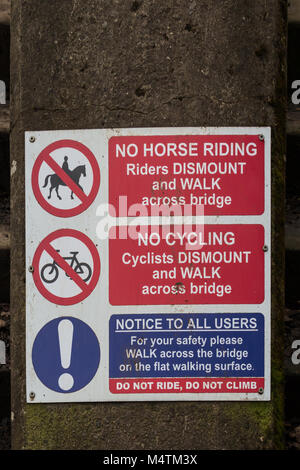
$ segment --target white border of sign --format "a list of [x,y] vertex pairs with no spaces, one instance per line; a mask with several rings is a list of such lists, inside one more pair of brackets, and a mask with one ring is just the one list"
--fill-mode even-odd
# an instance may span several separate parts
[[[25,132],[25,187],[26,209],[26,369],[26,398],[28,403],[132,401],[262,401],[270,400],[271,288],[271,134],[270,127],[251,127],[187,128],[142,128],[41,131]],[[122,306],[110,306],[108,298],[108,240],[102,241],[97,238],[96,226],[100,219],[97,214],[97,207],[108,202],[108,142],[111,136],[156,135],[233,135],[242,134],[247,135],[263,134],[265,143],[265,212],[258,216],[205,216],[205,224],[262,224],[265,230],[265,244],[269,248],[265,255],[265,299],[262,304],[242,305],[202,305]],[[263,394],[251,393],[222,393],[142,394],[116,395],[109,392],[109,320],[112,314],[178,313],[187,312],[192,313],[263,313],[265,320],[265,388]],[[94,154],[99,164],[101,176],[100,188],[94,202],[82,214],[64,219],[53,216],[44,210],[36,200],[31,187],[31,173],[36,158],[45,147],[55,141],[63,139],[71,139],[79,141],[88,147]],[[61,228],[67,228],[82,231],[94,242],[98,249],[101,262],[100,278],[95,289],[84,301],[72,306],[61,306],[51,303],[40,294],[35,285],[29,269],[37,246],[47,235]],[[91,327],[98,337],[101,349],[101,359],[98,371],[89,384],[79,391],[67,394],[52,391],[41,383],[34,370],[31,357],[33,343],[38,333],[45,324],[57,317],[70,316],[84,321]],[[136,223],[143,224],[145,220],[136,218]],[[119,224],[126,224],[126,220],[119,219]]]

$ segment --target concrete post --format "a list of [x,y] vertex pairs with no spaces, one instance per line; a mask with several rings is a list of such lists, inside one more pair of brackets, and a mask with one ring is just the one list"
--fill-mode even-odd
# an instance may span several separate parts
[[[15,170],[12,176],[12,255],[11,272],[13,449],[273,449],[283,447],[282,334],[283,285],[283,198],[285,135],[285,88],[286,0],[226,0],[222,1],[138,0],[51,0],[14,0],[12,7],[12,114],[11,157]],[[25,290],[24,257],[24,130],[38,130],[152,126],[272,126],[272,132],[273,255],[272,292],[272,400],[268,402],[168,402],[25,405]]]

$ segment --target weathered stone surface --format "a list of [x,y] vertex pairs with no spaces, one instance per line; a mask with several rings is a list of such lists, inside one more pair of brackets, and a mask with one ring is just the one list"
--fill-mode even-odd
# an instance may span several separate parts
[[295,22],[300,23],[300,1],[298,0],[290,0],[288,3],[288,16],[289,22]]
[[8,25],[10,22],[10,14],[11,4],[11,0],[0,0],[0,24],[4,24]]
[[0,108],[0,133],[8,133],[9,131],[10,122],[9,107],[7,106],[1,105]]
[[[0,225],[0,302],[7,302],[9,301],[10,267],[10,242],[9,225]],[[1,203],[0,206],[0,213],[2,221],[5,217],[5,213],[3,218]]]
[[[10,88],[10,77],[9,73],[10,69],[10,64],[9,60],[10,54],[10,30],[9,25],[1,24],[0,22],[0,80],[4,81],[6,88],[6,104],[9,100]],[[3,103],[3,99],[1,96],[1,103]]]
[[[12,12],[12,136],[11,157],[17,167],[12,177],[12,317],[12,375],[13,447],[31,449],[264,449],[283,447],[282,353],[283,253],[283,213],[285,90],[286,0],[226,0],[222,1],[140,0],[51,0],[14,0]],[[63,405],[25,405],[25,363],[24,182],[24,130],[126,127],[133,126],[272,126],[273,281],[272,318],[273,357],[272,362],[273,384],[272,401],[263,403],[207,403],[201,402],[85,404]]]
[[10,179],[9,175],[10,171],[9,158],[9,135],[0,133],[0,165],[1,169],[0,178],[0,199],[4,195],[9,196]]

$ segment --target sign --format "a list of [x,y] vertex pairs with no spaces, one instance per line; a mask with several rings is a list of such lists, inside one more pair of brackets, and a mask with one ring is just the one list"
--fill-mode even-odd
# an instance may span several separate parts
[[96,336],[92,329],[83,321],[69,317],[63,317],[52,320],[48,323],[39,331],[33,344],[32,359],[35,372],[43,384],[51,390],[61,393],[71,393],[81,389],[87,385],[92,379],[96,373],[100,362],[100,347]]
[[25,133],[26,252],[26,398],[28,403],[150,401],[263,401],[270,400],[271,223],[271,153],[270,129],[265,127],[237,128],[162,128],[37,131]]
[[42,150],[35,162],[32,174],[32,188],[36,198],[41,207],[51,214],[58,217],[71,217],[79,214],[87,209],[96,197],[99,188],[100,180],[100,173],[98,164],[96,159],[92,152],[84,145],[80,142],[67,139],[63,139],[52,143]]
[[85,299],[93,290],[98,282],[100,271],[100,261],[97,249],[88,237],[81,232],[69,229],[61,229],[50,234],[40,243],[35,253],[33,260],[33,278],[37,288],[44,297],[51,302],[61,305],[72,305]]
[[223,225],[205,225],[204,230],[196,230],[188,226],[175,226],[164,234],[161,227],[150,231],[148,226],[142,226],[136,239],[128,238],[121,240],[118,236],[110,239],[110,249],[109,254],[110,266],[109,289],[111,305],[204,304],[261,304],[264,300],[264,228],[260,225],[221,224]]
[[176,315],[112,315],[110,322],[110,389],[113,394],[140,393],[188,393],[233,393],[240,392],[257,393],[264,388],[264,319],[262,314],[192,314]]
[[[265,146],[263,136],[244,134],[235,135],[166,135],[124,136],[112,137],[109,142],[110,184],[110,203],[117,208],[120,195],[126,195],[128,206],[139,203],[147,208],[164,205],[175,207],[205,205],[205,215],[261,215],[264,211],[264,174]],[[119,210],[116,215],[127,216]]]

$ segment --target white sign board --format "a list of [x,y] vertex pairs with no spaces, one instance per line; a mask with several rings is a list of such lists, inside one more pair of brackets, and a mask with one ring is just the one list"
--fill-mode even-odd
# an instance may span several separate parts
[[271,248],[270,223],[270,127],[246,128],[167,128],[107,129],[25,132],[26,200],[26,326],[27,402],[78,402],[176,400],[270,400],[270,272]]

